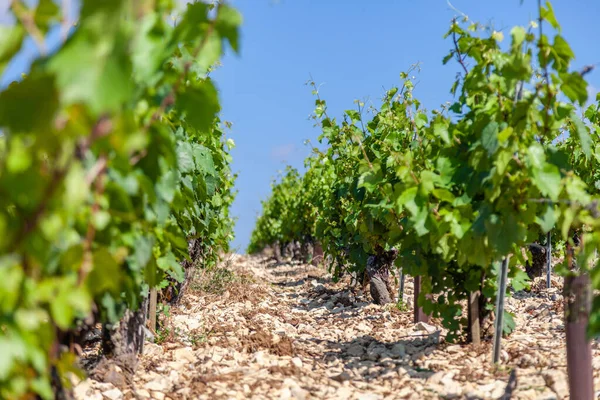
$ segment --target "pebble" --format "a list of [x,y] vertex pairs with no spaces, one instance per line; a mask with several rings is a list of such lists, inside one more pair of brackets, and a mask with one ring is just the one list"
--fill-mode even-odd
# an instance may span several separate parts
[[354,344],[348,348],[347,353],[351,356],[358,357],[362,356],[365,352],[365,350],[363,346],[359,344]]
[[119,389],[115,388],[110,390],[102,392],[102,395],[106,398],[110,400],[122,400],[123,398],[123,394]]
[[[134,392],[138,399],[223,398],[233,399],[262,398],[270,400],[285,399],[422,399],[499,398],[504,394],[510,369],[517,368],[517,387],[512,397],[516,399],[564,399],[569,395],[566,374],[564,326],[562,319],[561,290],[533,292],[507,299],[506,308],[515,314],[516,331],[502,340],[501,369],[491,366],[489,351],[463,344],[441,344],[447,332],[435,318],[429,323],[412,324],[412,279],[406,279],[405,295],[408,312],[371,304],[369,291],[348,290],[347,282],[332,283],[326,271],[310,266],[283,263],[276,267],[266,265],[263,258],[233,255],[228,262],[229,269],[254,276],[244,286],[226,291],[223,296],[206,296],[192,291],[184,297],[180,306],[173,307],[169,323],[174,337],[162,344],[146,343],[134,376],[130,378],[128,365],[100,374],[107,382],[98,382],[89,378],[75,382],[74,395],[76,399],[117,400],[130,398]],[[600,346],[595,344],[592,351],[596,390],[600,390]],[[199,343],[191,341],[198,328],[208,333],[206,341]],[[135,389],[127,388],[132,379]],[[270,285],[285,282],[298,284]]]

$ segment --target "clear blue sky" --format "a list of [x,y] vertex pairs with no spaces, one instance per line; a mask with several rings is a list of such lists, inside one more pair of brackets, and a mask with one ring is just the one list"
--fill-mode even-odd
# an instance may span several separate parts
[[[223,61],[224,66],[213,75],[221,92],[224,119],[234,123],[229,135],[236,141],[237,146],[233,153],[233,170],[240,174],[236,186],[238,193],[232,212],[238,219],[233,248],[244,252],[260,206],[260,200],[269,195],[271,181],[287,163],[301,169],[310,149],[303,144],[307,138],[315,142],[319,132],[308,118],[313,109],[314,99],[305,83],[311,75],[321,87],[321,96],[328,101],[330,114],[338,116],[344,109],[352,108],[354,99],[368,100],[376,104],[385,90],[400,83],[399,73],[418,61],[422,68],[415,95],[430,109],[450,99],[449,88],[458,69],[454,63],[443,67],[441,61],[452,44],[442,38],[453,16],[457,15],[444,0],[230,0],[244,15],[241,56],[227,55]],[[600,63],[600,0],[554,0],[553,6],[566,38],[577,55],[574,68]],[[471,20],[492,24],[507,37],[512,25],[526,25],[537,16],[535,0],[480,0],[453,0],[453,6],[468,15]],[[4,85],[27,69],[28,61],[36,54],[29,44],[23,56],[7,70],[0,83]],[[600,87],[600,66],[587,76],[593,93]],[[3,6],[9,0],[0,0],[0,22]]]

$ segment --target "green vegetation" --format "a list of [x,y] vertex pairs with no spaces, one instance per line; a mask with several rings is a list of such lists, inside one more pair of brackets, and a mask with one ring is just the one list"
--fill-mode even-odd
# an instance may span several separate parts
[[[402,86],[388,90],[380,107],[367,110],[373,115],[367,119],[364,104],[356,101],[357,109],[345,111],[341,122],[327,114],[327,106],[313,82],[313,94],[317,97],[314,118],[323,130],[320,139],[327,149],[315,152],[306,160],[307,173],[301,178],[292,170],[273,186],[271,197],[265,201],[248,250],[252,252],[268,245],[311,237],[322,243],[326,253],[338,261],[334,265],[362,273],[369,255],[377,255],[393,247],[399,249],[398,263],[408,275],[423,277],[419,304],[433,317],[440,317],[453,338],[467,327],[460,302],[479,290],[484,310],[492,307],[500,261],[510,256],[509,277],[513,290],[521,290],[528,284],[525,272],[520,267],[527,259],[521,250],[550,230],[573,247],[573,232],[578,232],[584,244],[577,249],[578,272],[567,266],[561,269],[564,274],[591,273],[595,287],[600,290],[600,268],[589,264],[595,249],[600,245],[597,163],[600,156],[600,103],[588,107],[581,118],[578,111],[589,100],[584,74],[570,68],[575,55],[562,35],[550,3],[540,7],[540,23],[553,30],[552,37],[537,22],[528,27],[513,27],[509,37],[466,20],[452,22],[446,37],[453,43],[443,62],[456,61],[461,71],[451,88],[455,103],[427,112],[413,94],[415,68],[401,74]],[[596,298],[589,332],[600,334],[600,298]],[[508,318],[505,329],[510,328],[512,319]]]
[[[57,51],[34,62],[29,74],[0,92],[0,248],[0,398],[53,398],[57,383],[50,380],[56,371],[67,387],[66,372],[75,371],[73,354],[63,350],[58,339],[61,333],[73,329],[94,311],[103,323],[117,321],[126,308],[137,310],[150,287],[164,286],[166,277],[178,282],[185,278],[181,262],[188,258],[188,239],[199,239],[202,266],[215,265],[220,251],[226,251],[232,235],[232,222],[227,210],[233,199],[229,151],[234,143],[224,138],[223,128],[217,116],[219,104],[216,88],[207,73],[218,61],[226,43],[237,52],[240,16],[236,10],[224,4],[213,7],[199,1],[189,5],[174,27],[167,22],[174,9],[174,1],[83,0],[79,20],[73,33]],[[61,21],[61,9],[51,0],[42,0],[31,10],[21,0],[12,3],[16,24],[2,29],[0,41],[0,73],[20,49],[26,37],[38,40]]]

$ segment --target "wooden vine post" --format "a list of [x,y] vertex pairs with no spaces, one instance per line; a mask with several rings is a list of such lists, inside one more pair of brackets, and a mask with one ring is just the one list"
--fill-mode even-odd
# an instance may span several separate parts
[[[587,336],[587,328],[591,307],[591,300],[592,294],[590,276],[582,271],[578,276],[571,275],[566,277],[564,286],[565,316],[565,322],[567,349],[567,366],[570,395],[570,399],[593,400],[594,394],[591,343]],[[567,260],[569,268],[573,270],[573,256],[571,246],[568,242],[567,247]]]
[[479,311],[479,307],[480,291],[472,292],[469,294],[468,312],[469,332],[471,341],[475,346],[479,346],[481,337],[480,328]]
[[507,285],[508,265],[509,257],[505,257],[502,262],[500,273],[498,277],[498,290],[496,298],[496,314],[493,349],[493,363],[496,364],[500,361],[501,342],[503,331],[503,325],[504,303]]
[[157,323],[157,289],[153,287],[150,291],[149,312],[150,329],[153,333],[156,331]]
[[421,276],[415,276],[414,279],[414,323],[422,322],[429,323],[429,316],[423,311],[422,307],[418,306],[418,299],[420,294],[421,288]]

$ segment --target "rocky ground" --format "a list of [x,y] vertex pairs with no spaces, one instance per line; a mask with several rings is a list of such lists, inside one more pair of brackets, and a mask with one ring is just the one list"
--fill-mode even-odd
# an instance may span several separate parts
[[[445,332],[437,322],[412,324],[412,283],[407,281],[405,310],[393,306],[375,306],[362,292],[349,290],[348,282],[333,283],[324,270],[311,266],[288,263],[278,264],[265,258],[234,255],[225,262],[222,269],[209,275],[198,277],[180,305],[171,309],[153,343],[147,343],[140,360],[101,362],[88,379],[78,383],[74,391],[78,399],[243,399],[247,398],[268,399],[561,399],[568,398],[562,299],[559,289],[545,290],[534,287],[531,293],[521,293],[507,300],[507,309],[516,314],[517,330],[503,341],[502,365],[491,365],[491,342],[486,340],[478,349],[468,345],[447,344],[443,340]],[[600,395],[600,346],[597,341],[593,344],[596,391]]]

